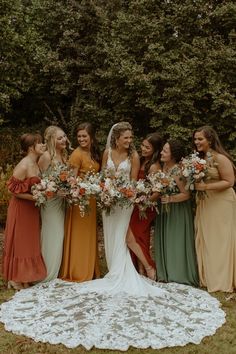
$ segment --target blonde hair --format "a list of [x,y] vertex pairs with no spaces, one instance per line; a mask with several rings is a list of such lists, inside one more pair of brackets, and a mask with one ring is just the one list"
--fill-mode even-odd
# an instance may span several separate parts
[[[46,145],[47,150],[50,156],[52,164],[56,163],[55,162],[56,152],[56,134],[58,131],[62,131],[64,134],[64,132],[61,128],[57,126],[52,125],[48,127],[47,127],[44,133],[44,137]],[[65,162],[67,158],[67,152],[65,148],[62,153],[62,160]],[[68,139],[67,141],[69,142]]]

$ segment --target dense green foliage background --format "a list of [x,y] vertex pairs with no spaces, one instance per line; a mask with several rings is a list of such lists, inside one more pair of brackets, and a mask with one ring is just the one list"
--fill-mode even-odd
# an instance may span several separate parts
[[208,124],[216,128],[227,149],[236,157],[235,139],[236,111],[236,40],[234,36],[236,20],[236,1],[200,0],[76,0],[2,0],[0,4],[0,50],[1,54],[0,67],[1,76],[0,91],[1,146],[5,147],[4,138],[9,127],[19,128],[17,135],[31,127],[44,128],[46,124],[57,123],[72,137],[77,124],[82,121],[92,121],[98,128],[99,141],[103,144],[107,133],[113,123],[122,120],[129,120],[133,125],[136,135],[140,137],[153,130],[158,130],[167,136],[182,137],[189,145],[193,129],[203,124]]

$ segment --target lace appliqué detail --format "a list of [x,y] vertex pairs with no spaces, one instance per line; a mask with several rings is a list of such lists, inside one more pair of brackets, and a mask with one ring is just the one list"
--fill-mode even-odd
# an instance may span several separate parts
[[165,347],[182,346],[188,343],[199,344],[205,336],[213,335],[218,327],[225,323],[225,313],[220,309],[218,300],[211,296],[207,292],[187,286],[173,283],[169,284],[161,284],[153,283],[153,286],[163,289],[167,296],[133,296],[122,292],[112,295],[108,293],[87,292],[86,283],[82,284],[65,282],[58,280],[45,284],[39,284],[32,288],[20,291],[8,302],[1,305],[0,319],[5,325],[6,330],[19,334],[28,336],[36,341],[48,342],[52,344],[63,344],[70,349],[82,345],[88,350],[94,347],[102,349],[126,350],[131,346],[138,348],[148,348],[159,349]]

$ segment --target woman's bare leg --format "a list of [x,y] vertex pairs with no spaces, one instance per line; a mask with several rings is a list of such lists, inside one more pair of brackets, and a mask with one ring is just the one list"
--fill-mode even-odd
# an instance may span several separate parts
[[127,246],[130,248],[137,257],[144,267],[148,277],[153,280],[157,279],[156,278],[156,270],[148,263],[144,254],[140,246],[136,241],[134,236],[129,226],[126,237],[126,240]]

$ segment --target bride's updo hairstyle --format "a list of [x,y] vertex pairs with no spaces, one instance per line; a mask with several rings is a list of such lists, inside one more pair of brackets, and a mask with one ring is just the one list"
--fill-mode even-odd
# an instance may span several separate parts
[[[123,133],[127,131],[127,130],[133,132],[131,124],[128,122],[123,122],[125,121],[117,123],[113,126],[111,137],[110,146],[112,149],[116,149],[116,141],[122,134]],[[134,143],[131,143],[128,150],[128,154],[130,157],[135,149],[135,148],[133,144]]]
[[[48,127],[47,127],[44,134],[45,144],[46,142],[46,148],[50,156],[53,165],[56,154],[56,135],[58,131],[64,132],[62,129],[57,126],[52,125]],[[62,152],[62,156],[65,163],[67,157],[67,153],[66,149]]]
[[28,152],[30,147],[35,147],[39,142],[39,144],[42,143],[42,137],[41,135],[37,133],[35,134],[30,133],[26,133],[22,135],[20,139],[21,150],[23,154],[23,155],[27,155]]

